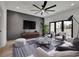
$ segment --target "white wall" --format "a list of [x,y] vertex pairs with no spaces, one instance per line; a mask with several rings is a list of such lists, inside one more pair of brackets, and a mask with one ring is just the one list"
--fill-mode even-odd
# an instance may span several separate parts
[[[34,32],[36,30],[41,34],[42,32],[41,24],[42,20],[41,18],[29,15],[15,12],[11,11],[8,11],[8,20],[7,18],[8,22],[8,39],[13,39],[19,37],[23,31],[30,32]],[[36,23],[36,29],[31,29],[27,30],[28,29],[24,30],[23,27],[23,20],[28,20],[37,22]]]
[[[61,20],[65,20],[72,15],[74,15],[74,16],[77,20],[78,22],[79,20],[79,7],[75,7],[77,8],[67,10],[62,12],[57,13],[48,17],[45,18],[45,23],[48,24],[50,23],[48,22],[51,22]],[[73,35],[75,38],[78,30],[78,25],[74,20],[73,23]]]
[[6,44],[6,23],[7,25],[6,18],[6,10],[3,4],[0,4],[0,31],[1,29],[0,36],[0,48],[5,46]]

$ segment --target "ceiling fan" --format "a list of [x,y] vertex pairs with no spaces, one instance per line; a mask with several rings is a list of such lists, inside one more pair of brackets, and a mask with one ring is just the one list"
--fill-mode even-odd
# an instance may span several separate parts
[[47,1],[44,1],[44,3],[41,7],[41,8],[34,4],[32,5],[38,9],[40,10],[30,10],[33,11],[38,11],[34,14],[40,13],[40,11],[42,16],[44,12],[48,14],[49,11],[52,12],[56,11],[54,10],[48,10],[54,7],[56,7],[56,5],[55,5],[45,8],[47,3]]

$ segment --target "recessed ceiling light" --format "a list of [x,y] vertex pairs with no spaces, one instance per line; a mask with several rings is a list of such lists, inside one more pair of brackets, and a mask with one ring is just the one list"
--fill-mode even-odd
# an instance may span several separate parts
[[74,6],[76,4],[72,3],[71,6]]
[[20,7],[18,6],[15,8],[20,9]]

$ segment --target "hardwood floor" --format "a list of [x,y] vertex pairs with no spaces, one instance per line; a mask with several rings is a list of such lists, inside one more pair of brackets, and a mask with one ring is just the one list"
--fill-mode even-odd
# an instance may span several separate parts
[[1,48],[0,49],[0,57],[12,57],[12,45],[14,41],[15,40],[12,40],[8,41],[5,47]]
[[[0,57],[12,57],[12,45],[14,42],[14,40],[10,40],[12,41],[8,41],[5,47],[1,48],[0,49]],[[79,51],[76,56],[74,57],[79,57]]]

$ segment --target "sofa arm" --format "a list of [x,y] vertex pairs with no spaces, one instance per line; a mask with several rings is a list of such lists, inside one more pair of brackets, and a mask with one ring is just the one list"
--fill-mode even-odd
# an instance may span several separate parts
[[43,48],[38,47],[37,49],[36,47],[36,51],[37,57],[50,57],[47,53],[47,52],[42,49]]

